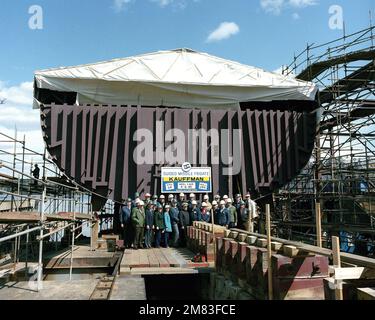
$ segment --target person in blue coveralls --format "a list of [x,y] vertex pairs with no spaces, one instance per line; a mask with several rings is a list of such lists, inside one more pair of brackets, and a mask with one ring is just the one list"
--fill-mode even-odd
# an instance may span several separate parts
[[197,221],[201,221],[201,213],[197,205],[197,201],[196,200],[192,200],[191,202],[190,217],[191,222]]
[[164,231],[164,247],[167,248],[169,247],[169,236],[171,232],[172,234],[172,227],[170,213],[170,205],[167,204],[164,208],[164,224],[165,228]]
[[215,224],[217,224],[221,226],[225,226],[227,229],[229,222],[229,214],[228,210],[225,206],[226,204],[224,200],[221,200],[220,202],[220,206],[217,210],[216,208],[215,219]]
[[121,208],[120,213],[120,221],[123,232],[124,247],[127,248],[131,248],[132,244],[133,236],[131,220],[132,200],[133,199],[128,198],[125,205],[125,203]]
[[201,207],[201,221],[209,223],[210,222],[211,222],[210,212],[208,210],[208,206],[206,202],[202,202]]

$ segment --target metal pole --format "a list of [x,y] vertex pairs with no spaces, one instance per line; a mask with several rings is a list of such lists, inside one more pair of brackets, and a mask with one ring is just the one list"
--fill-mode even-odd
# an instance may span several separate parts
[[322,247],[322,239],[321,222],[321,210],[320,203],[318,202],[315,203],[316,217],[316,229],[317,241],[317,245],[318,247]]
[[268,296],[269,300],[273,300],[273,293],[272,272],[272,263],[271,238],[271,232],[270,211],[270,205],[266,203],[266,218],[267,238],[267,246],[268,266]]
[[10,240],[23,235],[28,234],[32,232],[37,231],[41,229],[41,226],[37,227],[31,229],[28,229],[24,231],[11,235],[1,238],[0,239],[0,243],[3,242]]
[[[28,258],[29,242],[29,232],[26,235],[26,249],[25,266],[25,279],[27,278],[28,274]],[[27,231],[29,231],[29,226],[28,224],[27,227]]]
[[[73,220],[72,237],[71,251],[70,264],[70,274],[69,278],[71,282],[72,279],[73,261],[73,252],[74,248],[75,234],[75,219],[76,215],[75,210],[75,203],[73,203]],[[73,192],[73,196],[75,200],[75,195]]]

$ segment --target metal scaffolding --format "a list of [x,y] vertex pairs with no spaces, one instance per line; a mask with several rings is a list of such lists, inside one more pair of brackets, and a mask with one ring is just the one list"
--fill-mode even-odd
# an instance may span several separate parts
[[293,74],[300,79],[315,82],[320,88],[319,99],[322,107],[313,156],[301,174],[281,190],[274,195],[274,219],[280,237],[301,240],[305,242],[317,243],[316,222],[317,203],[320,204],[322,215],[322,240],[324,246],[330,247],[329,239],[334,235],[340,236],[342,250],[368,256],[374,256],[375,252],[375,97],[375,27],[370,27],[350,35],[345,35],[341,38],[321,45],[307,45],[306,49],[294,58],[293,62],[282,71],[287,75]]
[[[14,138],[0,131],[0,264],[3,270],[8,267],[14,271],[21,269],[25,271],[25,279],[29,279],[29,265],[37,262],[37,273],[35,289],[40,290],[43,279],[43,253],[53,250],[57,250],[70,244],[71,256],[70,279],[73,271],[73,253],[76,239],[82,238],[84,225],[89,224],[88,233],[92,230],[92,225],[96,223],[91,207],[91,201],[92,193],[76,185],[73,181],[69,181],[58,169],[56,165],[50,160],[46,152],[36,152],[26,147],[25,136],[19,141],[16,130]],[[40,177],[36,177],[32,172],[32,168],[36,163],[40,168]],[[76,230],[80,230],[77,235]]]

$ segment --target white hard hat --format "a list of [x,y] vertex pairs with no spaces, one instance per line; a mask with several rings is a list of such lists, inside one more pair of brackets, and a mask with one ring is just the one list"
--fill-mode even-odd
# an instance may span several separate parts
[[232,199],[230,198],[228,198],[227,202],[230,203],[232,203]]
[[224,194],[223,199],[228,199],[228,197],[229,196],[225,195]]
[[166,205],[165,208],[170,208],[170,206],[168,205]]
[[136,204],[140,202],[141,201],[138,197],[136,200],[135,198],[135,202]]
[[173,198],[174,198],[173,194],[169,194],[168,197],[168,199]]
[[206,202],[202,202],[201,206],[203,207],[207,207],[207,203]]
[[190,203],[193,205],[197,205],[197,201],[194,200]]
[[194,193],[190,193],[189,197],[191,198],[196,196],[195,195]]
[[180,197],[185,196],[185,194],[181,192],[179,195]]
[[146,193],[145,196],[146,197],[151,197],[151,194],[150,193]]
[[138,203],[140,206],[144,206],[144,202],[143,201],[139,201]]
[[217,201],[213,200],[215,201],[212,201],[212,205],[215,206],[213,205],[217,205]]
[[220,205],[222,205],[226,203],[224,202],[226,201],[222,200],[220,201]]
[[204,195],[203,199],[209,199],[209,196],[208,195]]
[[165,199],[165,196],[164,195],[160,195],[159,199]]

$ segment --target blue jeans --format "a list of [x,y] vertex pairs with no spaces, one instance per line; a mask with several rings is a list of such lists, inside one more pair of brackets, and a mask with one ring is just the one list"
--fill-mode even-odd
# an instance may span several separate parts
[[179,229],[177,224],[173,224],[172,227],[172,245],[173,247],[177,247],[178,246],[179,238]]
[[170,246],[168,245],[169,237],[169,232],[165,231],[164,234],[164,247],[168,248],[166,247]]

